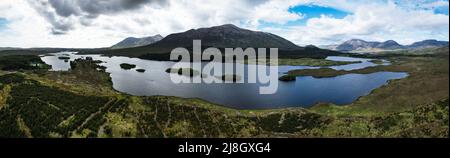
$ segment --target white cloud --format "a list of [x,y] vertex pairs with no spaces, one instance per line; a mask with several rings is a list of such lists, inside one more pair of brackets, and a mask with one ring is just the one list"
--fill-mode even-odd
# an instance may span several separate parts
[[300,13],[296,13],[288,12],[289,7],[293,6],[301,2],[296,2],[295,4],[291,2],[291,3],[286,3],[286,1],[271,1],[269,2],[264,4],[260,6],[255,7],[253,12],[251,12],[250,19],[251,17],[252,26],[256,26],[259,25],[261,19],[267,22],[279,24],[284,24],[288,22],[289,21],[293,21],[303,19],[304,17],[305,16]]
[[433,10],[421,10],[404,8],[393,3],[384,4],[378,3],[370,3],[362,5],[361,4],[353,8],[348,8],[351,14],[342,19],[338,19],[327,16],[323,16],[319,18],[312,18],[308,20],[306,26],[295,26],[283,29],[264,28],[263,30],[269,31],[273,31],[301,45],[312,44],[329,44],[338,43],[353,38],[359,38],[367,40],[371,40],[382,41],[392,39],[404,44],[409,44],[416,41],[426,39],[431,39],[448,40],[449,34],[448,30],[449,26],[449,19],[448,15],[438,14],[433,13]]
[[[259,21],[265,21],[283,23],[300,18],[300,15],[287,12],[286,8],[273,8],[263,14],[255,14],[255,8],[266,2],[266,0],[260,0],[256,1],[250,0],[244,1],[240,0],[228,1],[180,0],[166,1],[167,5],[154,5],[151,3],[138,7],[127,10],[124,9],[117,13],[109,11],[104,13],[98,13],[92,18],[86,18],[88,13],[82,12],[80,8],[72,7],[72,12],[59,13],[59,9],[53,8],[47,0],[41,0],[37,1],[31,0],[26,3],[26,0],[1,0],[0,5],[3,13],[9,12],[11,15],[4,15],[0,14],[0,17],[5,17],[11,24],[12,30],[7,33],[2,34],[3,38],[0,41],[0,46],[43,47],[104,47],[109,46],[129,36],[138,36],[136,37],[159,34],[166,35],[171,33],[185,31],[192,28],[206,27],[231,23],[249,28],[254,24],[257,26]],[[61,6],[64,10],[69,7],[63,3],[59,3],[55,6]]]
[[[171,33],[185,31],[192,28],[207,27],[229,23],[232,23],[245,28],[255,29],[259,28],[264,31],[272,32],[301,45],[312,44],[324,44],[335,43],[353,38],[360,38],[370,40],[382,40],[393,39],[405,44],[422,39],[433,38],[443,40],[448,40],[448,30],[449,24],[448,15],[435,14],[429,9],[412,9],[407,5],[400,6],[393,3],[366,1],[357,1],[339,0],[335,1],[319,0],[238,0],[216,1],[194,0],[170,0],[163,5],[151,3],[143,3],[135,7],[123,7],[118,13],[107,10],[103,12],[94,12],[96,16],[89,16],[91,12],[85,11],[79,8],[72,8],[73,12],[63,12],[47,5],[39,6],[44,8],[36,8],[39,4],[31,5],[25,0],[0,0],[0,16],[8,20],[8,31],[1,31],[0,46],[37,47],[104,47],[109,46],[129,36],[146,36],[158,34],[165,36]],[[276,27],[261,28],[263,21],[282,25],[308,16],[301,13],[292,13],[288,11],[291,6],[310,3],[341,9],[353,13],[342,19],[337,19],[329,16],[307,19],[306,26]],[[448,6],[448,1],[438,1],[429,3],[424,3],[422,8],[428,8]],[[58,35],[52,34],[52,30],[62,34]],[[59,5],[67,9],[68,5]],[[40,3],[47,0],[39,0]]]

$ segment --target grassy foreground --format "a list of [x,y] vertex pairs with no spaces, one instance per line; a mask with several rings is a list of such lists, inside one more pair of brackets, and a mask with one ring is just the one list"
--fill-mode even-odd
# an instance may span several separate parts
[[347,106],[336,106],[328,104],[321,104],[309,109],[295,108],[264,110],[236,110],[223,107],[197,99],[186,99],[162,96],[146,97],[130,96],[113,90],[109,76],[106,72],[97,70],[97,65],[93,62],[77,60],[73,63],[74,69],[68,72],[35,72],[31,71],[17,72],[0,72],[0,137],[153,137],[313,137],[448,137],[449,124],[448,77],[448,58],[400,58],[391,59],[395,66],[382,68],[386,71],[399,70],[410,72],[410,76],[405,79],[393,81],[389,85],[379,88],[367,96],[362,97],[352,104]]

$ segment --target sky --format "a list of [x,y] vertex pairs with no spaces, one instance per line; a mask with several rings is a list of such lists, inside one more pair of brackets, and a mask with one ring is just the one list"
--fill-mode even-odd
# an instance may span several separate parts
[[337,44],[347,40],[356,38],[371,41],[378,41],[395,40],[401,44],[407,44],[426,39],[449,40],[449,0],[299,0],[224,0],[220,1],[212,0],[0,0],[0,47],[53,47],[76,48],[91,48],[108,47],[128,37],[141,37],[159,34],[163,36],[192,29],[228,24],[232,24],[248,29],[273,33],[285,38],[301,46],[312,44],[317,45]]

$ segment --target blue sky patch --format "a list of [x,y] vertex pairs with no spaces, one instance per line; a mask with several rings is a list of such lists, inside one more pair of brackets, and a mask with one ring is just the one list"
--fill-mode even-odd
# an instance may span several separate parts
[[436,14],[440,14],[449,15],[449,13],[448,0],[422,0],[418,1],[404,0],[394,0],[393,3],[401,7],[403,7],[409,9],[423,10],[432,11]]
[[5,18],[1,18],[0,16],[0,31],[4,30],[5,29],[8,22]]
[[341,19],[350,14],[352,14],[351,13],[333,8],[329,7],[322,6],[310,4],[306,5],[300,5],[293,7],[289,8],[288,12],[294,13],[298,13],[304,16],[304,18],[298,20],[290,21],[283,25],[279,24],[260,21],[260,28],[271,27],[280,28],[292,26],[304,26],[309,19],[314,18],[318,18],[322,15],[324,15],[336,18]]
[[288,11],[294,13],[300,13],[307,16],[304,18],[307,19],[319,17],[322,15],[326,15],[331,16],[335,18],[342,18],[350,14],[350,13],[344,11],[329,7],[314,5],[301,5],[290,8]]
[[439,14],[449,15],[449,8],[447,7],[438,7],[434,9],[434,13]]

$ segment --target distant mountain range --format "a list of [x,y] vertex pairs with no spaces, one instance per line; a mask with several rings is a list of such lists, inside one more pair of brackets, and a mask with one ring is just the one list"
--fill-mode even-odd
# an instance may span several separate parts
[[322,46],[322,48],[324,48],[338,51],[349,52],[375,52],[382,51],[397,50],[418,49],[433,48],[447,46],[449,45],[449,42],[447,41],[427,40],[416,42],[410,45],[402,45],[393,40],[390,40],[383,42],[366,41],[359,39],[352,39],[338,45],[332,45]]
[[163,39],[163,37],[162,36],[158,34],[158,35],[146,37],[141,38],[129,37],[114,45],[110,48],[115,49],[128,48],[144,46],[152,44],[159,41]]
[[[340,52],[323,49],[313,46],[301,47],[277,35],[265,32],[256,31],[240,28],[231,24],[227,24],[206,28],[193,29],[183,32],[170,34],[164,38],[154,43],[130,48],[129,45],[118,47],[117,45],[111,49],[98,49],[81,51],[80,53],[88,54],[93,53],[128,56],[156,60],[168,60],[170,56],[170,52],[175,48],[180,47],[191,49],[193,44],[193,40],[201,40],[202,48],[213,47],[221,49],[226,48],[278,48],[279,52],[279,56],[292,57],[300,57],[323,58],[329,55],[336,55]],[[123,40],[125,41],[120,43],[127,43],[131,40]]]
[[22,48],[8,47],[0,47],[0,51],[7,50],[17,50]]
[[[371,41],[367,41],[359,39],[352,39],[337,45],[329,45],[317,47],[311,45],[305,47],[301,47],[279,36],[265,32],[253,31],[241,28],[231,24],[227,24],[223,25],[206,28],[193,29],[183,32],[171,34],[164,38],[160,35],[153,36],[149,37],[139,38],[130,37],[125,39],[117,44],[111,47],[112,50],[121,49],[134,49],[126,51],[133,53],[136,57],[138,55],[149,54],[149,50],[154,54],[164,54],[177,47],[192,48],[192,44],[193,40],[202,40],[202,47],[231,48],[235,48],[239,47],[244,48],[277,48],[281,51],[294,51],[301,52],[305,50],[324,51],[323,49],[328,49],[333,51],[350,52],[375,52],[399,50],[410,50],[448,46],[449,42],[447,41],[427,40],[416,42],[410,45],[402,45],[393,40],[388,40],[383,42]],[[110,50],[100,50],[107,52],[114,52]]]
[[408,48],[413,49],[419,49],[426,48],[439,47],[448,46],[449,44],[449,42],[447,41],[428,40],[423,40],[425,41],[416,42],[412,44],[407,46]]

